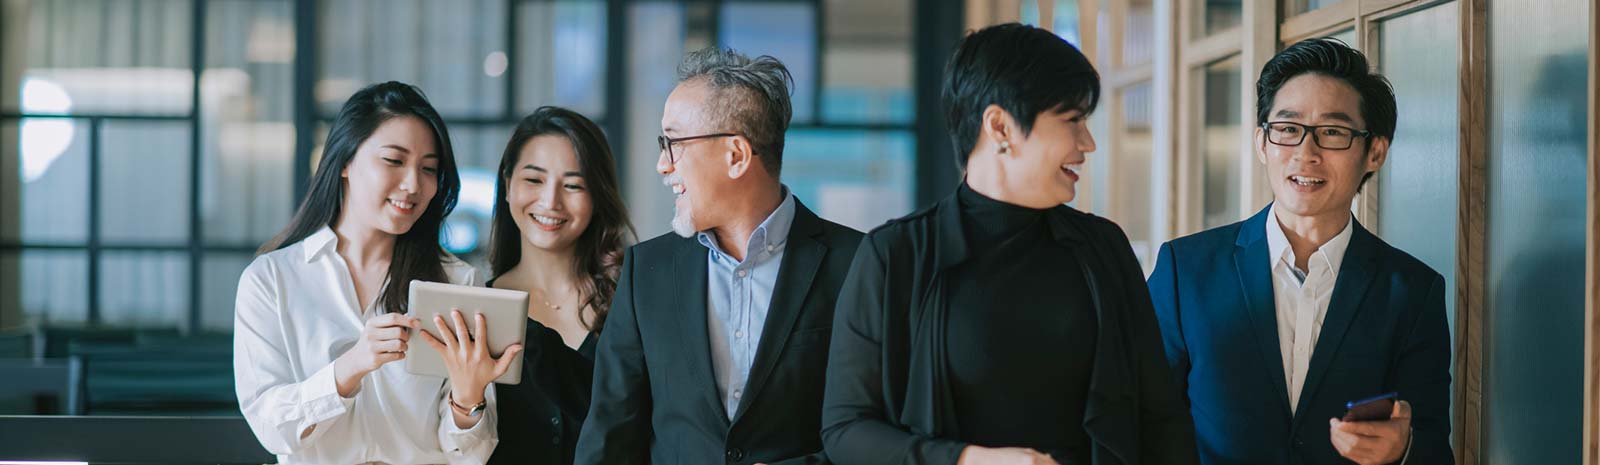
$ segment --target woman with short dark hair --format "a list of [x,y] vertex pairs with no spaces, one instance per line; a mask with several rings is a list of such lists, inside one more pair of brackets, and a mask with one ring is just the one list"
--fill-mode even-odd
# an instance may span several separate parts
[[1100,97],[1099,76],[1079,50],[1048,31],[1015,23],[982,29],[965,38],[946,67],[944,108],[965,176],[956,192],[931,207],[876,228],[864,239],[842,289],[836,312],[823,413],[823,437],[829,459],[842,464],[896,463],[901,464],[1177,464],[1194,462],[1192,423],[1169,376],[1143,275],[1126,236],[1116,224],[1063,205],[1073,200],[1084,155],[1096,148],[1085,122]]

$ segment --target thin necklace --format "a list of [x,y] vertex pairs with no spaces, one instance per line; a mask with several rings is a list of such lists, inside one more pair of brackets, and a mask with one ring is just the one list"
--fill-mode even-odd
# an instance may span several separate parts
[[541,299],[544,305],[550,309],[556,311],[563,309],[562,305],[552,304],[548,298],[551,294],[541,289],[539,291],[543,298]]

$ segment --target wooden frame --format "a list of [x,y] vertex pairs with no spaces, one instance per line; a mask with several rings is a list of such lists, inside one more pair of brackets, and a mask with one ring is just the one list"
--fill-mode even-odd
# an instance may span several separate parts
[[[1098,70],[1106,68],[1106,58],[1111,53],[1102,49],[1108,45],[1099,40],[1099,30],[1096,18],[1101,4],[1101,0],[1080,0],[1078,4],[1079,12],[1079,24],[1080,50]],[[1098,178],[1105,177],[1104,172],[1099,170],[1093,160],[1085,167],[1093,174],[1079,181],[1074,202],[1086,211],[1095,211],[1095,207]],[[1091,117],[1091,124],[1096,124],[1105,119],[1105,109],[1100,114]],[[1095,139],[1100,143],[1109,144],[1111,139],[1102,132],[1102,137]],[[1096,149],[1102,153],[1110,153],[1106,145]],[[1102,90],[1107,86],[1102,82]]]
[[1336,25],[1351,21],[1360,16],[1359,0],[1343,0],[1341,2],[1287,18],[1278,27],[1279,36],[1287,43],[1297,42],[1306,38],[1313,37],[1332,28]]
[[[1204,104],[1196,79],[1197,71],[1217,61],[1238,57],[1240,69],[1240,131],[1236,136],[1240,138],[1238,168],[1241,185],[1240,194],[1234,201],[1239,203],[1241,217],[1254,213],[1255,207],[1270,199],[1270,193],[1261,196],[1267,185],[1258,178],[1254,153],[1252,149],[1254,112],[1254,81],[1260,67],[1277,49],[1275,44],[1277,1],[1244,2],[1240,25],[1201,37],[1195,37],[1198,26],[1196,2],[1178,0],[1175,63],[1172,81],[1176,88],[1171,122],[1175,125],[1171,166],[1173,195],[1167,206],[1170,212],[1170,238],[1202,230],[1205,193],[1203,183],[1203,148],[1198,145],[1200,131],[1204,130],[1199,119]],[[1253,61],[1244,55],[1259,49],[1263,57]]]
[[1487,172],[1488,128],[1488,53],[1487,0],[1459,0],[1462,45],[1458,62],[1460,83],[1458,87],[1459,137],[1456,293],[1455,364],[1453,424],[1452,431],[1456,463],[1464,465],[1480,464],[1484,403],[1483,389],[1485,289],[1486,279]]
[[[1358,32],[1358,43],[1369,37],[1358,31],[1367,29],[1363,23],[1375,22],[1392,16],[1422,9],[1438,4],[1447,3],[1454,0],[1344,0],[1338,3],[1287,18],[1279,26],[1279,34],[1284,43],[1293,43],[1307,38],[1320,36],[1356,25]],[[1350,44],[1362,50],[1367,50],[1365,43]]]
[[1174,237],[1199,231],[1203,205],[1203,192],[1196,169],[1195,116],[1196,100],[1192,75],[1195,67],[1212,59],[1231,53],[1236,53],[1238,28],[1198,40],[1191,40],[1195,29],[1195,2],[1179,0],[1177,9],[1176,36],[1177,75],[1174,80],[1176,97],[1172,118],[1175,122],[1175,149],[1171,156],[1174,169],[1172,203]]
[[1181,63],[1184,67],[1189,68],[1199,66],[1225,58],[1235,54],[1239,53],[1243,32],[1238,28],[1233,28],[1192,42],[1186,43],[1182,54]]
[[1189,3],[1185,0],[1155,0],[1153,14],[1155,36],[1151,66],[1152,90],[1152,132],[1151,183],[1164,188],[1161,196],[1152,192],[1150,209],[1151,217],[1151,241],[1158,244],[1176,236],[1176,218],[1171,209],[1177,192],[1173,179],[1179,178],[1175,158],[1177,143],[1176,118],[1172,117],[1180,106],[1177,99],[1177,56],[1178,30],[1175,2]]
[[1241,215],[1247,217],[1270,202],[1273,197],[1269,183],[1262,171],[1265,167],[1256,158],[1254,150],[1254,136],[1256,116],[1256,92],[1255,85],[1264,66],[1279,50],[1278,19],[1280,15],[1280,3],[1276,1],[1246,2],[1241,23],[1245,33],[1240,55],[1240,116],[1242,156],[1240,162],[1240,178],[1244,184],[1241,189],[1239,209]]
[[1586,234],[1585,335],[1583,453],[1582,463],[1589,465],[1600,465],[1600,413],[1600,366],[1600,314],[1600,251],[1600,91],[1595,90],[1600,81],[1600,56],[1596,50],[1600,45],[1600,7],[1591,2],[1589,14],[1587,141],[1588,145],[1587,204]]
[[990,25],[1019,21],[1022,0],[967,0],[965,4],[966,31],[974,31]]

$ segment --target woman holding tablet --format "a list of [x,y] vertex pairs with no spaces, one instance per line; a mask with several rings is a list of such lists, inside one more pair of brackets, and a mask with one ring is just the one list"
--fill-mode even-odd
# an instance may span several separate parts
[[258,439],[283,464],[395,464],[484,463],[496,445],[493,381],[518,354],[521,346],[512,346],[498,362],[464,336],[468,322],[454,314],[453,331],[440,330],[450,349],[444,351],[450,380],[409,374],[397,360],[404,358],[410,330],[424,324],[406,316],[409,283],[414,279],[472,285],[478,283],[474,269],[445,252],[437,243],[441,224],[458,199],[459,180],[449,138],[441,118],[416,88],[395,81],[362,88],[345,103],[331,128],[310,191],[287,228],[266,244],[239,280],[235,313],[234,359],[236,391],[243,415]]
[[634,233],[619,191],[615,162],[601,130],[587,118],[567,109],[544,106],[520,121],[501,159],[491,235],[491,287],[530,292],[522,381],[519,385],[498,385],[500,437],[519,439],[500,443],[490,463],[519,464],[573,464],[575,443],[589,405],[594,350],[612,298],[623,249]]

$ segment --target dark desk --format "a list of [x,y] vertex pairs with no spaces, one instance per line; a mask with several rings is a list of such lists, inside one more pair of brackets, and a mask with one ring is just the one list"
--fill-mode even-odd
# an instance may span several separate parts
[[261,447],[242,417],[128,417],[86,416],[0,416],[0,460],[39,461],[84,461],[92,463],[146,464],[252,464],[275,463],[276,459]]

